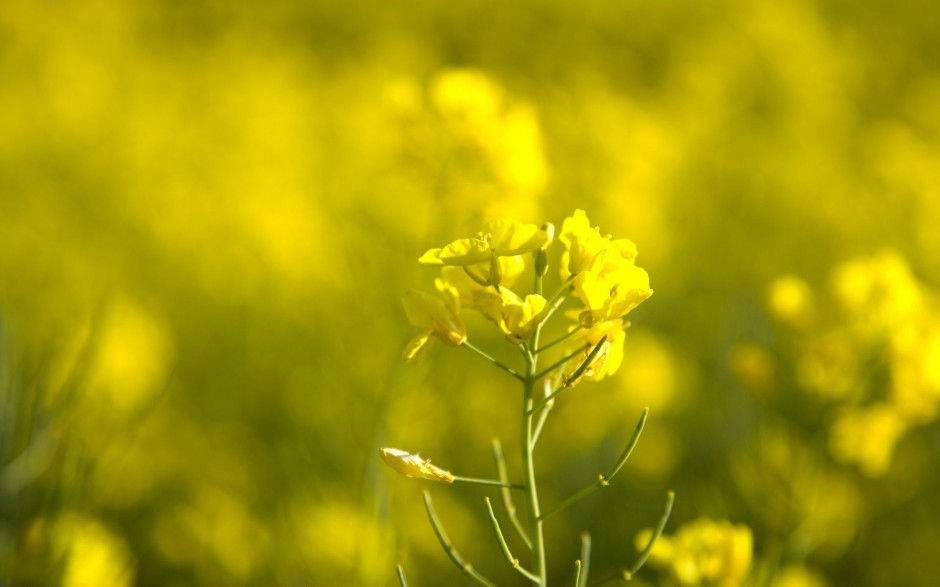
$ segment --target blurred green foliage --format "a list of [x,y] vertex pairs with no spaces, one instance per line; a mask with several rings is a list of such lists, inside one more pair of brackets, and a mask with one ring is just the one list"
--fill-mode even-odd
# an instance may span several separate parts
[[[547,525],[554,575],[568,577],[582,529],[594,534],[595,570],[617,568],[634,557],[634,535],[655,522],[667,487],[678,492],[669,533],[703,515],[751,528],[754,548],[749,585],[934,585],[938,572],[940,452],[936,285],[940,270],[940,3],[925,1],[662,2],[525,0],[518,2],[162,2],[6,0],[0,7],[0,303],[3,331],[0,383],[0,585],[394,585],[394,563],[403,562],[415,586],[458,581],[421,512],[422,483],[393,476],[376,458],[379,445],[422,451],[465,475],[490,476],[489,441],[500,434],[513,468],[516,400],[498,374],[480,370],[472,357],[440,347],[420,368],[400,364],[400,350],[412,333],[399,304],[402,292],[430,278],[414,261],[424,251],[504,214],[540,225],[583,207],[605,230],[636,242],[656,295],[634,313],[619,374],[560,402],[540,445],[545,502],[562,498],[608,467],[646,404],[653,415],[620,485],[580,504]],[[434,497],[452,539],[475,565],[503,581],[516,580],[490,537],[479,488],[447,488]],[[682,580],[665,566],[642,573],[652,583]],[[499,333],[471,320],[483,347]]]

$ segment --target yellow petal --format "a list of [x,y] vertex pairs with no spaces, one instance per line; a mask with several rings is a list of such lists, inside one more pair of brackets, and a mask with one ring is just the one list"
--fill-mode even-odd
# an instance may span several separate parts
[[431,249],[419,258],[419,262],[425,265],[454,265],[458,266],[474,264],[487,261],[490,256],[490,244],[485,240],[478,238],[458,239],[441,249]]
[[443,283],[437,286],[444,299],[439,299],[426,293],[413,290],[409,290],[403,298],[403,305],[409,321],[416,326],[431,330],[436,337],[450,345],[458,346],[466,340],[466,329],[459,315],[459,300],[457,290]]
[[550,237],[547,225],[541,228],[533,224],[526,224],[508,218],[504,218],[487,223],[483,231],[484,237],[488,238],[491,247],[498,256],[514,256],[537,250],[550,241]]
[[414,337],[408,344],[403,352],[402,359],[409,364],[416,364],[422,360],[427,353],[427,349],[429,348],[433,331],[429,330]]

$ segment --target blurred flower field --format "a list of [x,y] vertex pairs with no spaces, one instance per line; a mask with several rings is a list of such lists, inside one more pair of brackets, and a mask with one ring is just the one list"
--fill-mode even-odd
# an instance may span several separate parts
[[[628,566],[661,514],[665,491],[676,490],[673,516],[634,585],[750,587],[933,586],[940,569],[940,298],[940,3],[924,1],[645,2],[603,0],[582,5],[549,0],[384,3],[319,1],[122,3],[112,0],[6,0],[0,11],[0,586],[244,585],[394,586],[399,562],[413,585],[463,584],[427,522],[420,493],[429,488],[452,540],[476,567],[502,585],[530,585],[502,560],[481,501],[499,491],[401,478],[383,466],[378,447],[397,446],[467,475],[492,478],[491,438],[502,436],[510,469],[519,470],[517,392],[469,354],[439,343],[418,366],[402,362],[402,350],[415,333],[401,300],[412,286],[432,290],[433,274],[415,262],[422,253],[502,217],[558,226],[577,208],[607,232],[634,241],[654,295],[632,312],[617,373],[559,397],[539,442],[540,494],[547,503],[565,499],[615,460],[645,406],[651,409],[645,432],[615,484],[545,524],[552,585],[568,584],[582,531],[591,531],[597,577]],[[504,333],[477,313],[463,316],[480,348],[499,349]]]

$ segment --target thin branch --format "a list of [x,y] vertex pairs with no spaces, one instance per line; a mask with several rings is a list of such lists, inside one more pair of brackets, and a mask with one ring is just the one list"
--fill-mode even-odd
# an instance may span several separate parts
[[580,353],[592,346],[589,342],[581,347],[570,353],[535,375],[535,380],[539,380],[548,374],[557,367],[565,363]]
[[633,566],[629,571],[625,571],[625,577],[629,580],[642,568],[649,556],[657,540],[662,534],[669,519],[674,502],[675,496],[675,492],[671,490],[667,492],[667,496],[663,514],[648,543],[641,553]]
[[531,444],[533,449],[537,443],[545,423],[550,412],[553,404],[549,403],[540,412],[532,435]]
[[[607,339],[606,333],[594,347],[586,358],[579,367],[567,380],[568,382],[577,381],[583,374],[591,364],[603,345]],[[563,384],[560,388],[534,405],[526,415],[533,413],[542,407],[567,388],[571,386],[570,384]]]
[[461,482],[465,483],[489,486],[494,486],[508,489],[523,490],[525,489],[524,485],[520,484],[511,483],[507,481],[476,478],[458,476],[454,475],[453,478],[455,482]]
[[580,587],[581,582],[581,578],[582,564],[580,560],[575,560],[575,566],[574,587]]
[[565,334],[551,342],[533,351],[536,355],[540,353],[563,342],[579,332],[584,327],[579,324],[576,327],[569,331]]
[[522,567],[519,562],[518,558],[513,557],[503,534],[501,530],[497,519],[493,510],[492,505],[488,497],[485,500],[493,529],[496,535],[502,551],[507,560],[511,566],[526,578],[538,585],[541,583],[540,579],[529,571]]
[[398,580],[399,580],[400,587],[408,587],[407,581],[404,575],[402,564],[398,564],[396,568]]
[[649,408],[644,408],[638,423],[625,449],[616,463],[606,475],[600,474],[595,482],[551,508],[547,510],[539,517],[541,521],[567,508],[601,488],[609,485],[610,481],[622,468],[635,447],[644,428],[649,412]]
[[636,445],[645,426],[649,413],[649,408],[645,407],[634,431],[625,449],[618,460],[605,477],[608,482],[613,479],[613,477],[617,475],[628,459]]
[[[532,546],[530,538],[521,523],[517,515],[517,511],[512,499],[511,493],[509,488],[504,487],[500,490],[505,510],[520,537],[531,551]],[[500,480],[506,482],[508,478],[506,465],[499,439],[493,438],[492,443],[494,457],[497,467],[498,475]]]
[[584,531],[581,535],[580,571],[580,575],[575,587],[586,587],[589,575],[590,566],[591,550],[592,543],[590,534]]
[[448,556],[461,571],[468,575],[480,584],[490,587],[497,587],[496,585],[484,577],[474,569],[472,565],[466,562],[452,545],[443,528],[437,516],[433,506],[429,492],[425,490],[424,495],[426,508],[430,522],[439,541]]
[[505,371],[520,381],[524,381],[525,378],[510,367],[507,366],[490,355],[472,344],[466,340],[461,345],[475,352],[501,369]]
[[628,581],[632,581],[633,577],[643,566],[650,554],[656,541],[662,534],[671,513],[675,496],[674,491],[671,490],[667,492],[667,497],[664,511],[649,541],[632,567],[610,576],[593,584],[591,587],[599,587],[618,580]]

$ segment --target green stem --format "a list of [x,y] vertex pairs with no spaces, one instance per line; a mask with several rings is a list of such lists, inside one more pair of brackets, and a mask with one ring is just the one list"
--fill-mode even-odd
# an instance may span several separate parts
[[[606,333],[594,347],[589,354],[576,371],[568,379],[569,382],[578,380],[583,374],[593,361],[606,341],[607,336]],[[532,412],[536,411],[545,405],[570,386],[569,384],[563,384],[562,386],[546,397],[538,402],[531,408]]]
[[[538,356],[530,352],[525,352],[526,376],[523,381],[524,387],[521,434],[522,462],[526,491],[527,510],[532,541],[532,550],[534,558],[534,571],[539,580],[540,587],[547,587],[547,565],[546,561],[543,528],[537,491],[533,451],[535,390]],[[537,348],[541,329],[544,321],[536,326],[528,348]],[[542,276],[536,271],[535,280],[535,291],[540,294],[542,290]]]
[[552,305],[568,288],[575,278],[577,274],[573,274],[567,279],[563,282],[549,300],[548,299],[547,305]]
[[399,580],[400,587],[408,587],[407,581],[404,575],[402,564],[398,564],[396,568],[398,580]]
[[589,575],[592,542],[590,534],[584,531],[581,535],[581,555],[580,575],[575,587],[586,587]]
[[649,413],[649,408],[645,407],[643,411],[632,435],[625,449],[618,460],[605,477],[609,481],[613,479],[624,465],[638,442],[646,423]]
[[586,487],[577,493],[564,500],[541,515],[541,519],[543,520],[563,510],[591,494],[600,488],[608,486],[613,477],[617,475],[624,465],[634,449],[644,428],[649,412],[649,408],[644,408],[636,427],[626,447],[614,465],[606,475],[598,475],[598,480]]
[[552,404],[547,404],[544,408],[540,410],[533,434],[532,441],[532,445],[534,450],[548,416],[551,410]]
[[452,545],[443,528],[437,516],[433,506],[429,492],[425,490],[424,495],[426,508],[430,522],[439,541],[448,556],[454,563],[459,568],[466,574],[482,585],[490,587],[497,587],[496,585],[484,577],[474,569],[472,565],[466,562]]
[[468,341],[465,340],[461,345],[475,352],[498,367],[521,381],[524,381],[524,377],[511,368],[502,363],[481,349],[475,346]]
[[531,573],[531,572],[520,566],[518,558],[513,557],[497,520],[490,501],[487,496],[485,499],[492,526],[504,555],[512,567],[525,577],[536,584],[540,583],[540,579]]
[[606,487],[608,483],[602,475],[598,475],[598,480],[571,496],[546,511],[541,515],[540,520],[544,520],[563,510],[591,494],[598,489],[602,487]]
[[538,349],[533,351],[536,355],[563,342],[576,334],[581,331],[584,327],[579,324],[574,328],[565,334],[551,342]]
[[628,581],[632,581],[633,577],[643,566],[651,552],[656,542],[663,532],[672,510],[675,495],[673,490],[667,491],[667,497],[664,511],[646,546],[640,554],[637,560],[629,570],[625,569],[621,572],[610,576],[593,584],[591,587],[599,587],[618,580]]
[[575,560],[575,566],[574,587],[580,587],[581,583],[581,576],[582,564],[580,560]]
[[[517,515],[517,510],[512,499],[511,493],[508,487],[504,487],[500,490],[503,504],[507,514],[520,537],[531,551],[532,544],[525,529],[522,525]],[[492,441],[493,452],[497,467],[498,475],[501,481],[507,482],[508,478],[506,465],[499,439],[495,438]]]
[[458,476],[454,475],[453,477],[455,482],[461,482],[465,483],[489,486],[495,486],[508,489],[525,490],[525,486],[521,484],[516,484],[501,480],[495,480]]
[[673,490],[668,491],[663,514],[649,541],[644,549],[631,569],[625,572],[626,580],[631,580],[633,576],[642,568],[650,554],[655,543],[662,534],[670,516],[674,502],[675,494]]
[[544,377],[557,367],[565,363],[580,353],[592,346],[589,342],[583,346],[570,353],[554,363],[549,367],[544,369],[534,377],[538,380]]

